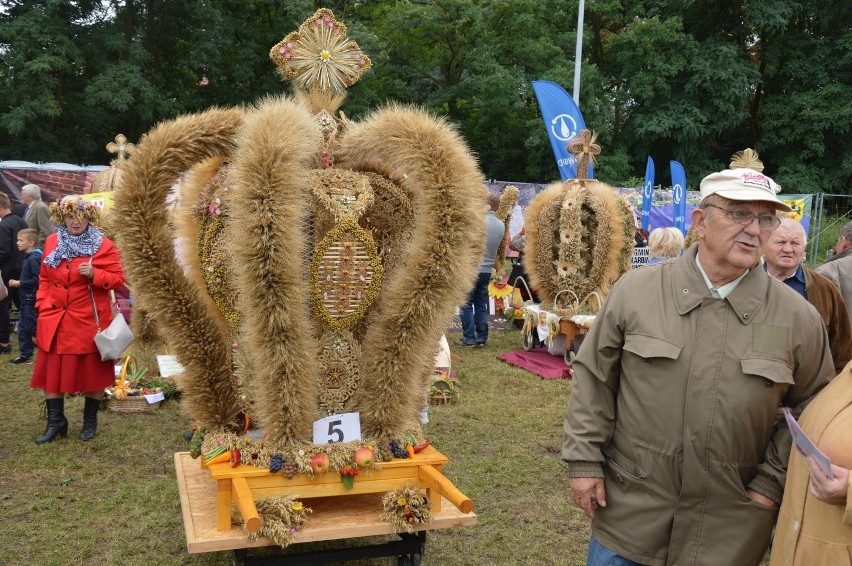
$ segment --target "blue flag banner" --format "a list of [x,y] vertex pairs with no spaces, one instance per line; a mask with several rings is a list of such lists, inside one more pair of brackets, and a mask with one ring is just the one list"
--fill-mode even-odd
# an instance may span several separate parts
[[686,202],[687,198],[686,191],[686,175],[683,167],[678,161],[670,161],[670,168],[672,181],[673,213],[673,224],[676,228],[680,229],[682,233],[686,234],[686,225],[685,221],[686,211]]
[[652,205],[653,197],[653,190],[655,175],[654,161],[650,155],[647,158],[645,175],[643,187],[643,195],[641,211],[641,225],[643,230],[648,231],[649,229]]
[[677,229],[686,234],[686,172],[681,164],[676,161],[669,161],[669,167],[672,173],[672,223]]
[[[549,81],[532,81],[533,89],[536,95],[558,167],[562,181],[576,178],[577,165],[575,156],[567,151],[568,144],[577,138],[579,132],[587,127],[585,123],[579,109],[571,97],[561,86]],[[593,164],[589,162],[589,178],[594,179]]]

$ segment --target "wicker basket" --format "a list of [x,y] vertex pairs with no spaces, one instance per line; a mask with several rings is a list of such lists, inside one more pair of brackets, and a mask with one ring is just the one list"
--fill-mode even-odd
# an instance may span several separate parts
[[[553,312],[558,316],[562,318],[569,318],[578,312],[580,307],[581,302],[573,291],[569,289],[563,289],[556,294],[553,301]],[[573,297],[573,301],[570,300],[566,301],[560,301],[560,296],[564,293],[568,293]]]
[[436,394],[430,395],[429,400],[429,405],[441,405],[454,404],[457,398],[457,394],[453,395],[443,394]]
[[[107,400],[107,409],[113,412],[128,413],[133,413],[150,412],[155,410],[159,407],[160,401],[153,403],[149,403],[143,394],[138,396],[128,396],[123,399],[111,398]],[[127,356],[124,362],[118,379],[121,386],[126,386],[126,377],[129,366],[133,360],[132,356]]]
[[[532,297],[533,296],[527,283],[522,276],[517,276],[512,287],[514,288],[510,301],[509,306],[516,309],[522,309],[527,306],[534,304]],[[523,284],[529,298],[525,302],[522,298],[520,291],[519,282]]]
[[144,395],[126,397],[124,400],[112,399],[107,400],[107,409],[113,412],[128,413],[150,412],[155,410],[159,407],[160,401],[153,403],[148,403]]

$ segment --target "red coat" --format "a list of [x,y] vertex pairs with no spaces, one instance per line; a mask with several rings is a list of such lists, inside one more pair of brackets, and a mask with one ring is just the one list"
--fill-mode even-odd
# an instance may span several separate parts
[[[55,337],[55,352],[59,354],[84,354],[96,352],[97,348],[94,342],[96,327],[90,295],[88,289],[87,278],[78,273],[79,265],[89,262],[90,256],[74,258],[70,261],[64,259],[54,268],[42,263],[36,297],[37,320],[36,343],[42,350],[49,350]],[[111,240],[103,238],[102,245],[92,260],[94,271],[92,287],[102,330],[113,321],[108,292],[122,286],[125,279],[117,248]],[[45,259],[57,246],[57,234],[51,234],[46,241],[44,251]]]

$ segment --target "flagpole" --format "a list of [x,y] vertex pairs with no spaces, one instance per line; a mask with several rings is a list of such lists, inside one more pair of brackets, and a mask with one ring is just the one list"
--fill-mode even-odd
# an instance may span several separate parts
[[574,81],[573,94],[572,98],[579,108],[579,98],[581,67],[581,58],[583,31],[584,13],[584,0],[579,0],[579,8],[577,32],[577,37],[575,55],[575,62]]

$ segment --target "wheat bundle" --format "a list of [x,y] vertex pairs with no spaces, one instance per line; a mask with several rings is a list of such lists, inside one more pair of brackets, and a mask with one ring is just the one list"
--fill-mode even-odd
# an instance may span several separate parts
[[243,111],[214,109],[200,114],[190,115],[160,124],[140,141],[133,159],[126,167],[126,177],[115,192],[114,211],[124,221],[117,227],[118,236],[123,243],[123,259],[130,278],[165,340],[185,369],[181,382],[184,403],[193,419],[206,428],[234,429],[239,427],[238,416],[241,410],[237,391],[231,377],[230,345],[219,321],[211,312],[199,289],[187,279],[174,254],[174,237],[170,226],[167,198],[180,174],[203,160],[216,156],[227,156],[232,152],[235,133],[243,120]]
[[458,281],[472,281],[483,252],[484,219],[482,214],[487,194],[482,176],[464,142],[449,124],[420,110],[399,106],[392,106],[373,114],[363,122],[351,125],[340,139],[341,161],[355,163],[379,160],[407,174],[402,187],[417,187],[413,195],[415,224],[410,241],[406,242],[397,271],[386,275],[382,290],[362,343],[364,375],[370,376],[356,393],[355,404],[361,416],[362,431],[368,436],[378,437],[389,436],[416,425],[423,401],[422,376],[433,364],[434,348],[452,318],[455,307],[465,299],[467,288]]
[[604,296],[618,277],[628,268],[633,245],[632,227],[633,219],[629,205],[606,184],[589,180],[555,184],[538,195],[528,206],[526,218],[527,234],[525,266],[533,284],[543,301],[551,302],[561,290],[570,289],[582,298],[594,291]]

